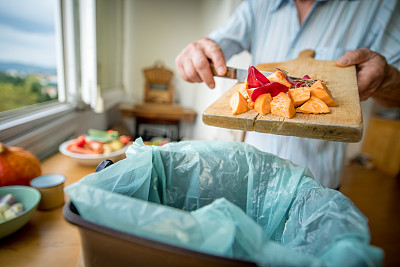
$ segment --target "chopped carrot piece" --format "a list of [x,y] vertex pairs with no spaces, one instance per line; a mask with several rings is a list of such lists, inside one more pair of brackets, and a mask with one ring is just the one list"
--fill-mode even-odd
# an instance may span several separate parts
[[270,104],[271,106],[271,113],[280,116],[288,118],[292,118],[295,114],[296,112],[293,104],[292,101],[285,93],[282,92],[273,98]]
[[329,108],[325,102],[314,96],[311,96],[310,99],[301,106],[296,109],[297,112],[306,113],[311,113],[315,114],[328,113],[330,112]]
[[238,91],[236,91],[231,97],[230,101],[230,105],[232,109],[234,115],[240,114],[245,112],[248,111],[248,104],[246,100],[242,94]]
[[322,82],[322,81],[319,80],[315,82],[310,88],[311,95],[316,97],[318,98],[327,104],[327,106],[334,107],[340,106],[333,100],[333,99],[330,93],[330,92]]
[[290,88],[292,85],[287,79],[284,73],[280,71],[277,71],[267,76],[267,79],[271,82],[276,82],[284,85]]
[[250,100],[248,102],[248,108],[249,110],[254,108],[255,106],[255,102]]
[[265,93],[267,94],[263,94],[258,97],[257,98],[255,102],[254,108],[259,114],[264,115],[271,112],[271,107],[270,103],[272,100],[271,94],[269,93]]
[[238,90],[243,96],[246,100],[250,98],[249,97],[247,90],[248,91],[248,89],[246,89],[246,87],[245,83],[241,83],[240,85],[239,83],[239,87]]
[[293,102],[294,106],[297,107],[301,105],[307,101],[309,99],[310,99],[311,94],[310,93],[310,89],[307,87],[298,87],[300,88],[290,89],[289,90],[288,94],[289,96]]
[[250,100],[251,98],[251,96],[254,91],[256,88],[251,88],[253,89],[247,89],[247,94],[249,98]]

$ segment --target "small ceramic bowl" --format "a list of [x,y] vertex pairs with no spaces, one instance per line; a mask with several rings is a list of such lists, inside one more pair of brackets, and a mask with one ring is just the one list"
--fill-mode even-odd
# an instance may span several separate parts
[[15,232],[24,226],[30,219],[37,208],[41,198],[40,192],[34,188],[27,186],[5,186],[0,188],[0,198],[7,194],[12,194],[16,198],[17,202],[21,203],[25,208],[23,212],[16,217],[7,221],[0,223],[0,238],[7,236]]
[[35,178],[31,180],[30,185],[38,190],[41,194],[41,200],[38,208],[41,210],[47,210],[55,208],[60,206],[64,204],[64,194],[63,187],[64,189],[65,176],[58,174],[47,174]]

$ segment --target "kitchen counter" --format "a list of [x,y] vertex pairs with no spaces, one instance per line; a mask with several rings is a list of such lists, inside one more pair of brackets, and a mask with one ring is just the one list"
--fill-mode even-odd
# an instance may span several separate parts
[[[0,240],[0,265],[10,267],[21,267],[25,266],[34,267],[50,266],[65,267],[77,266],[80,261],[81,240],[79,235],[78,228],[72,225],[65,220],[62,214],[63,205],[57,208],[49,211],[43,211],[37,210],[31,219],[25,226],[15,233]],[[56,173],[63,174],[66,178],[65,187],[77,181],[83,177],[95,171],[96,166],[84,166],[79,164],[72,159],[58,153],[41,162],[43,174]],[[65,202],[69,199],[65,194]]]

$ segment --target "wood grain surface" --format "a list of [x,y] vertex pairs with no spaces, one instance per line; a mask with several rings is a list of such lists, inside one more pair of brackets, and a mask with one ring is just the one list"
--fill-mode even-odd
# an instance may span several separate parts
[[335,61],[324,61],[314,59],[315,53],[313,50],[305,50],[299,54],[298,58],[290,61],[260,64],[256,66],[259,70],[274,71],[278,68],[288,71],[290,76],[302,77],[308,74],[311,78],[323,80],[331,91],[333,97],[340,107],[330,107],[331,113],[327,114],[308,114],[298,113],[291,119],[281,117],[271,114],[260,116],[254,109],[238,115],[233,115],[229,103],[230,98],[233,93],[238,90],[239,82],[231,88],[204,111],[202,115],[202,119],[205,124],[224,128],[275,134],[328,140],[346,142],[357,142],[361,140],[363,129],[362,116],[358,92],[355,66],[345,67],[340,67],[336,66]]
[[[63,205],[55,209],[43,211],[38,209],[28,223],[15,233],[0,240],[0,266],[9,267],[41,267],[46,266],[69,267],[73,267],[77,266],[79,256],[81,248],[81,241],[77,227],[67,222],[64,218],[62,212]],[[89,166],[81,165],[73,159],[58,153],[41,162],[41,165],[43,174],[57,173],[66,176],[64,188],[76,182],[85,176],[95,171],[96,166]],[[69,196],[65,194],[65,203],[69,200]]]

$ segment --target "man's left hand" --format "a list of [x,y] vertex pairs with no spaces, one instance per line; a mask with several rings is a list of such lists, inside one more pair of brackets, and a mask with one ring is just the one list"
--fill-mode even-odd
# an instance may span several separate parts
[[345,66],[356,65],[357,71],[357,78],[359,90],[360,100],[362,101],[367,99],[373,95],[379,88],[383,82],[387,74],[389,67],[385,58],[381,55],[364,47],[359,49],[351,50],[347,52],[336,61],[337,66]]

